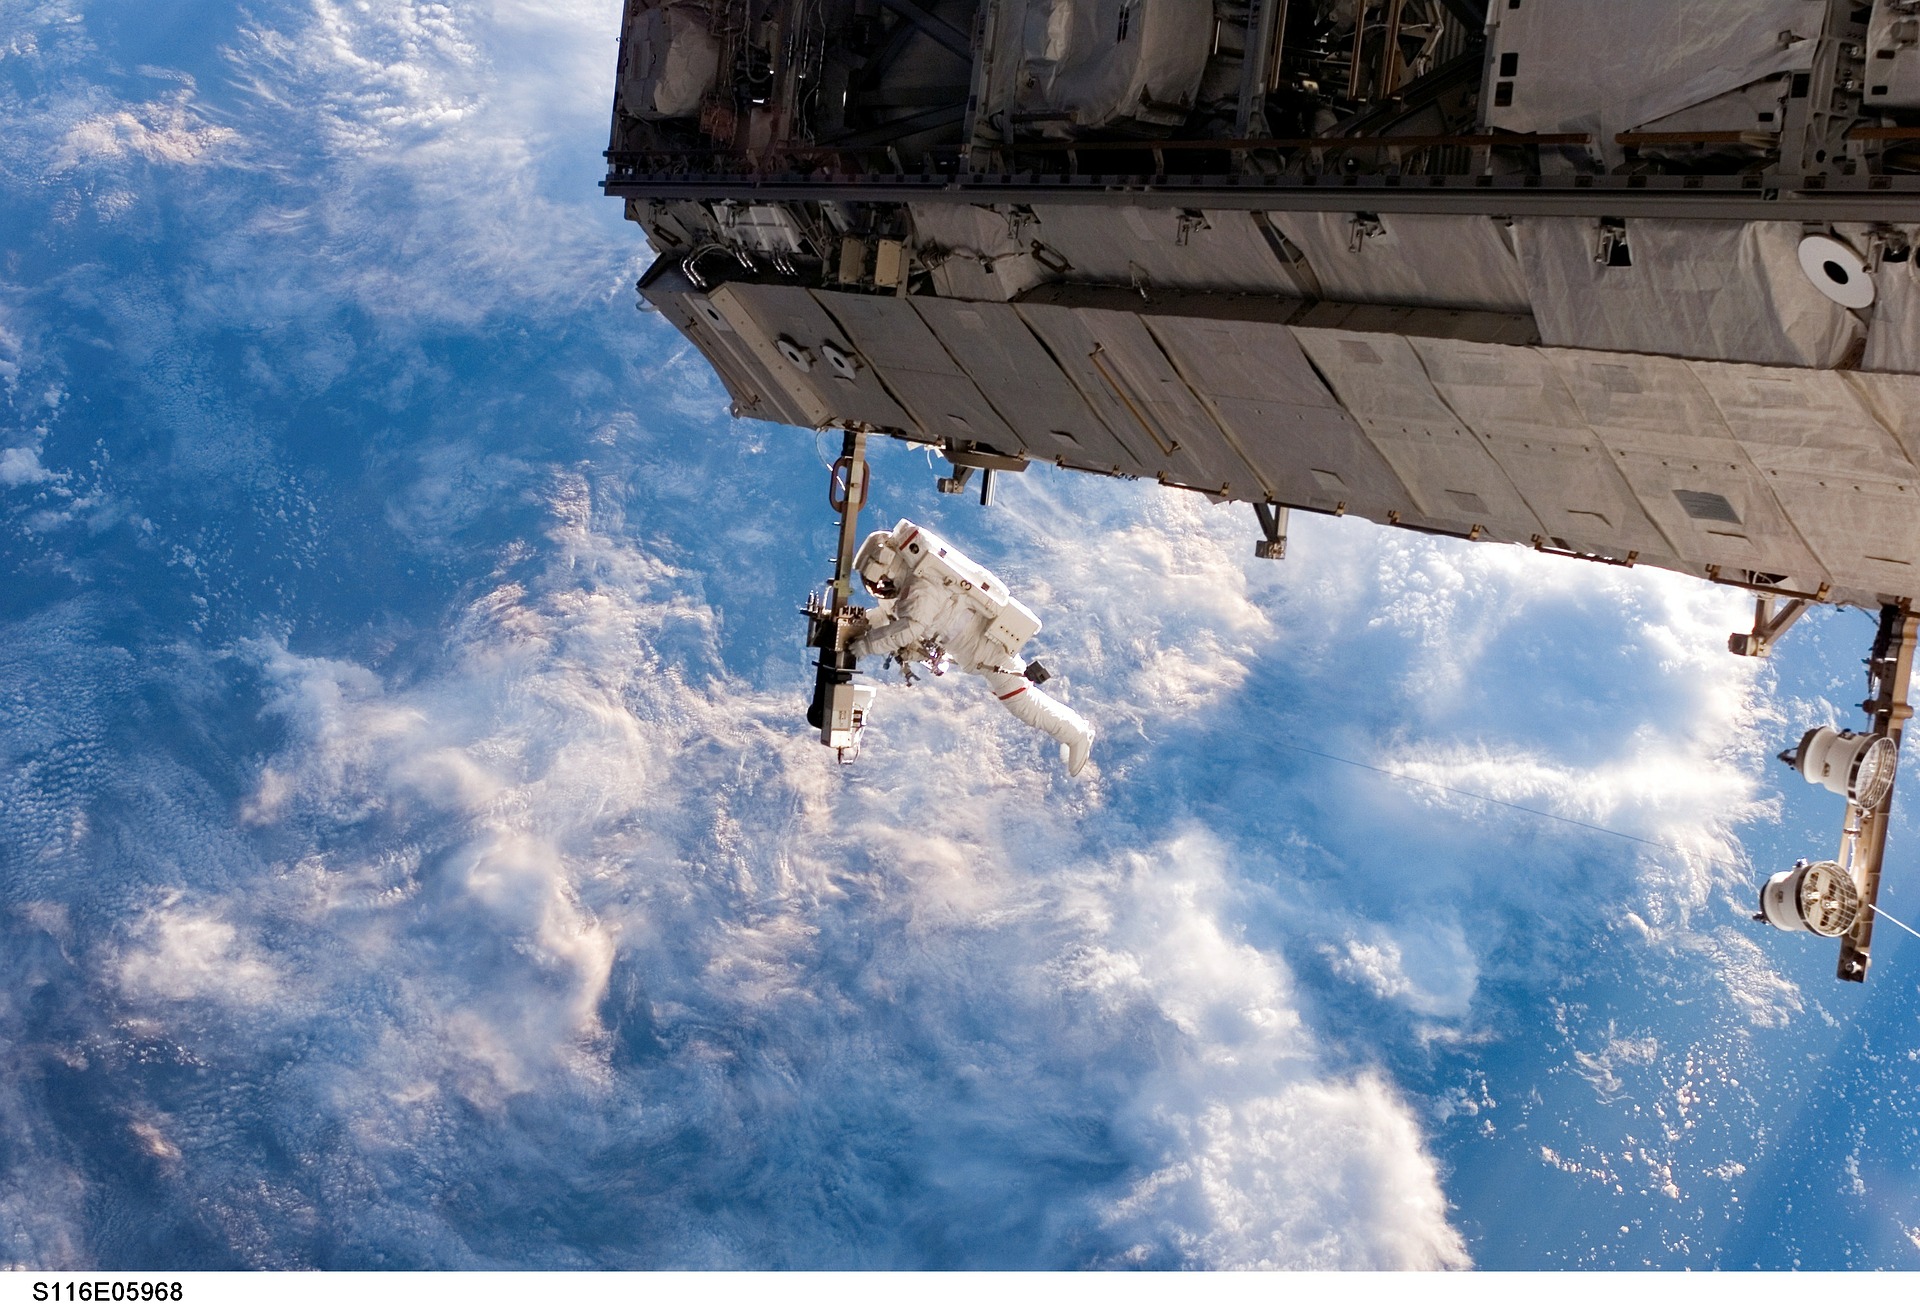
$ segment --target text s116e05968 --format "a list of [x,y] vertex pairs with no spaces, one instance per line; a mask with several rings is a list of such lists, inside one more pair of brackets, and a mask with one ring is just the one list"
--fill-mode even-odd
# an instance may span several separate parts
[[34,1281],[31,1300],[36,1303],[104,1302],[125,1303],[183,1302],[184,1289],[181,1281],[106,1279]]

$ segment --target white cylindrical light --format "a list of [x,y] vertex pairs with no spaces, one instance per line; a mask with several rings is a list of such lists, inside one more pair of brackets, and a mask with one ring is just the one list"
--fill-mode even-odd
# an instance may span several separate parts
[[1898,756],[1897,746],[1888,736],[1874,736],[1857,754],[1850,770],[1849,797],[1862,808],[1873,809],[1885,799],[1893,784]]
[[1809,784],[1817,784],[1865,808],[1872,809],[1884,800],[1893,783],[1897,764],[1897,747],[1889,737],[1851,732],[1824,726],[1807,731],[1792,759],[1795,768]]
[[1860,894],[1849,872],[1836,861],[1809,862],[1803,859],[1793,868],[1773,875],[1762,888],[1760,899],[1761,917],[1783,931],[1812,933],[1825,937],[1838,937],[1851,928],[1860,911]]

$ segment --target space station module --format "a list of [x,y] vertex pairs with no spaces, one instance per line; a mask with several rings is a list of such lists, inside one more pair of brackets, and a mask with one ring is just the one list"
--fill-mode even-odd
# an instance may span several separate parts
[[1078,775],[1089,757],[1094,730],[1084,718],[1037,687],[1046,674],[1037,664],[1021,667],[1018,652],[1042,627],[1037,615],[1013,597],[995,575],[929,530],[903,518],[892,530],[869,534],[856,555],[854,565],[868,589],[880,599],[868,630],[847,646],[856,657],[891,656],[910,674],[914,664],[926,664],[938,675],[950,664],[982,677],[1001,703],[1018,719],[1059,741],[1069,775]]

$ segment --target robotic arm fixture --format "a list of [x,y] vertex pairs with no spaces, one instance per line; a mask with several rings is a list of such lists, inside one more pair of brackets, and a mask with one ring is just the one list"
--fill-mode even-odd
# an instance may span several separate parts
[[834,577],[825,592],[812,594],[802,611],[808,620],[808,646],[818,650],[814,694],[806,717],[809,724],[819,730],[822,743],[836,750],[841,763],[852,762],[876,692],[874,685],[854,683],[856,659],[847,646],[864,620],[864,611],[851,603],[851,561],[858,516],[870,490],[870,470],[864,459],[866,435],[861,431],[847,430],[840,459],[833,465],[828,502],[841,517]]

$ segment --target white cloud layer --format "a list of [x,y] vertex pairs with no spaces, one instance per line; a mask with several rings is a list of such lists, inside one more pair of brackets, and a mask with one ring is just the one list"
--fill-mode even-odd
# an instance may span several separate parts
[[[497,1113],[570,1084],[619,1117],[632,1087],[616,1026],[639,1021],[710,1087],[695,1114],[725,1152],[729,1118],[760,1132],[781,1116],[755,1066],[772,1054],[790,1096],[810,1112],[855,1081],[848,1184],[876,1186],[884,1148],[868,1131],[902,1114],[927,1153],[960,1170],[912,1185],[902,1200],[928,1205],[966,1173],[988,1193],[1016,1181],[1019,1153],[1040,1147],[1030,1166],[1062,1167],[1049,1118],[1081,1119],[1108,1137],[1096,1150],[1113,1180],[1035,1195],[1047,1221],[1082,1225],[1080,1256],[1125,1263],[1269,1266],[1457,1266],[1466,1260],[1413,1115],[1376,1074],[1336,1072],[1303,1024],[1286,962],[1238,938],[1227,844],[1196,829],[1135,849],[1101,850],[1098,792],[1075,789],[986,697],[890,695],[886,731],[859,767],[844,771],[794,729],[791,691],[774,694],[663,662],[655,651],[673,629],[710,639],[713,614],[683,598],[681,579],[596,520],[585,483],[565,478],[554,492],[553,562],[543,575],[500,583],[467,611],[446,674],[402,691],[355,667],[263,646],[258,655],[294,734],[243,813],[259,829],[308,832],[304,854],[279,870],[270,935],[297,919],[308,1003],[375,973],[411,997],[359,1036],[372,1054],[330,1091],[351,1138],[400,1139],[426,1102]],[[213,926],[235,903],[168,918],[122,975],[148,980],[176,953],[168,999],[199,985],[201,959],[242,956],[229,929]],[[609,984],[617,974],[644,978],[642,1007],[609,1021]],[[754,1192],[808,1161],[767,1144]],[[268,981],[238,964],[225,996],[254,993]],[[1041,1238],[1011,1257],[1051,1261],[1074,1254]],[[831,1265],[876,1254],[830,1241],[818,1257]],[[745,1247],[720,1247],[677,1260],[753,1260]],[[832,1065],[813,1065],[805,1046],[819,1040]]]
[[[63,1067],[178,1056],[229,1088],[113,1107],[112,1137],[157,1168],[149,1182],[253,1265],[384,1257],[394,1264],[1464,1266],[1423,1112],[1395,1082],[1405,1060],[1498,1039],[1512,994],[1576,982],[1599,936],[1751,1030],[1788,1024],[1808,1003],[1723,909],[1750,879],[1734,828],[1767,811],[1755,779],[1774,713],[1755,668],[1723,653],[1743,601],[1683,579],[1304,519],[1284,565],[1250,560],[1251,520],[1193,497],[1032,472],[958,529],[1047,620],[1041,650],[1102,733],[1088,782],[1065,783],[1051,755],[972,685],[888,688],[859,766],[838,770],[804,734],[790,666],[745,667],[728,626],[791,599],[717,555],[788,557],[805,546],[790,514],[742,515],[711,556],[640,517],[672,496],[723,503],[722,487],[688,473],[714,444],[747,463],[779,454],[761,427],[702,428],[675,448],[655,416],[717,413],[717,388],[685,353],[652,364],[637,394],[585,375],[571,382],[593,477],[464,435],[405,450],[419,474],[383,508],[400,537],[475,579],[438,659],[379,669],[269,636],[216,656],[177,631],[194,699],[261,685],[281,742],[246,762],[247,795],[215,816],[189,765],[154,774],[97,720],[134,681],[131,658],[70,613],[13,631],[24,694],[0,708],[8,909],[37,944],[0,986],[0,1146],[36,1161],[37,1186],[0,1182],[0,1258],[72,1266],[90,1258],[89,1179],[29,1091],[24,994],[62,989],[98,999],[100,1025],[34,1046]],[[176,340],[362,311],[406,353],[418,333],[532,319],[554,334],[621,295],[643,252],[592,188],[613,48],[611,7],[314,2],[260,11],[224,52],[245,104],[217,109],[176,74],[166,95],[51,92],[0,156],[17,177],[98,171],[95,210],[114,219],[160,189],[220,236],[167,287],[164,313],[117,286],[92,289],[130,331],[116,346],[160,380],[184,476],[270,466],[265,428],[219,409]],[[96,504],[47,435],[59,392],[28,402],[20,334],[0,324],[0,375],[23,420],[0,449],[0,484],[76,517]],[[1687,1043],[1563,1009],[1567,1067],[1604,1103],[1632,1097],[1639,1076],[1693,1083]],[[365,364],[332,323],[258,363],[263,387],[296,372],[316,393]],[[545,540],[497,541],[498,570],[474,567],[472,524],[529,485],[549,518]],[[5,57],[42,58],[84,28],[53,9],[0,30]],[[103,792],[135,813],[110,882],[89,879]],[[1494,1116],[1485,1079],[1428,1114]],[[175,566],[200,570],[219,539],[174,546]],[[70,901],[111,925],[89,936],[63,916]],[[1501,803],[1642,837],[1635,846]],[[1648,1158],[1677,1194],[1673,1153]]]
[[[263,316],[297,316],[316,283],[330,299],[343,296],[397,330],[414,324],[471,325],[490,315],[566,311],[601,305],[630,285],[644,264],[642,246],[607,240],[621,220],[618,204],[597,197],[617,10],[592,0],[536,5],[508,3],[476,8],[415,0],[314,1],[249,22],[226,53],[235,78],[251,97],[240,164],[275,177],[282,200],[251,215],[235,240],[216,252],[223,278],[244,279]],[[296,266],[280,266],[290,248],[301,252]]]
[[[990,1264],[1453,1267],[1467,1262],[1417,1117],[1366,1054],[1318,1029],[1287,952],[1405,1012],[1417,1039],[1475,1039],[1481,978],[1527,964],[1544,946],[1510,920],[1518,904],[1551,936],[1585,914],[1631,922],[1644,945],[1688,954],[1730,946],[1689,924],[1728,871],[1678,855],[1648,854],[1638,879],[1595,890],[1547,843],[1527,885],[1477,877],[1475,845],[1538,820],[1418,787],[1393,793],[1397,817],[1467,826],[1390,898],[1370,898],[1365,864],[1330,882],[1317,868],[1330,855],[1284,796],[1234,820],[1177,802],[1172,826],[1133,806],[1179,734],[1251,710],[1248,730],[1273,730],[1260,679],[1325,659],[1341,640],[1413,641],[1409,666],[1498,646],[1473,624],[1520,622],[1565,600],[1600,602],[1557,574],[1494,569],[1442,623],[1380,624],[1428,568],[1375,567],[1375,589],[1323,602],[1398,542],[1336,525],[1287,573],[1235,562],[1245,524],[1195,501],[1044,480],[1006,495],[993,528],[1022,561],[1007,577],[1041,609],[1073,675],[1070,696],[1104,726],[1101,772],[1079,786],[986,697],[958,685],[886,691],[862,762],[841,770],[797,728],[797,686],[757,687],[725,669],[718,616],[681,572],[629,542],[620,513],[575,473],[553,474],[547,543],[515,550],[451,632],[442,670],[397,686],[359,666],[260,643],[250,653],[290,734],[237,815],[278,856],[264,887],[216,892],[179,884],[133,926],[115,967],[123,1002],[147,1021],[199,1002],[263,1039],[332,1011],[352,1015],[299,1101],[335,1121],[357,1167],[409,1140],[448,1167],[492,1165],[452,1123],[463,1112],[507,1124],[524,1103],[546,1103],[569,1165],[599,1138],[694,1137],[702,1155],[741,1156],[730,1187],[773,1203],[831,1147],[850,1191],[920,1213],[895,1227],[843,1226],[812,1198],[772,1223],[728,1222],[623,1255],[646,1262],[767,1264],[809,1247],[823,1264],[940,1262],[921,1240],[965,1206],[959,1193],[1027,1192],[1005,1228],[944,1256]],[[1714,851],[1746,798],[1746,693],[1714,693],[1697,650],[1722,637],[1731,606],[1684,583],[1659,580],[1602,598],[1644,614],[1628,630],[1660,659],[1651,681],[1687,715],[1622,718],[1594,739],[1482,748],[1422,745],[1413,728],[1447,739],[1471,703],[1415,715],[1389,763],[1413,775]],[[423,1220],[402,1183],[346,1221],[365,1232],[407,1216],[401,1255],[448,1264],[480,1255],[451,1228]],[[1750,950],[1724,967],[1730,999],[1763,1025],[1798,1001]],[[1378,778],[1339,770],[1321,783],[1322,803],[1379,805]],[[1615,1041],[1583,1063],[1608,1095],[1631,1048]],[[175,1128],[164,1137],[191,1158],[195,1139]],[[1098,547],[1057,529],[1080,520]]]
[[234,129],[206,121],[194,103],[190,86],[169,97],[93,115],[68,128],[53,161],[54,170],[61,171],[134,157],[156,164],[203,164],[211,161],[221,148],[239,139]]

